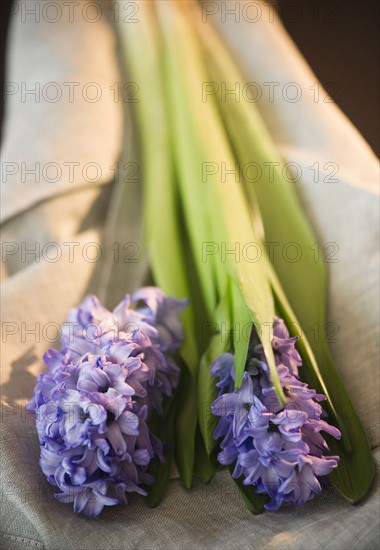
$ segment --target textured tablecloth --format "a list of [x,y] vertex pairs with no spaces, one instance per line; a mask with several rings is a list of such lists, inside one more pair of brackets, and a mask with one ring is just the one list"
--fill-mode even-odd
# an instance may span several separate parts
[[[1,548],[91,549],[126,548],[161,548],[360,549],[378,548],[379,524],[379,494],[375,484],[365,502],[352,508],[333,489],[303,506],[254,517],[247,511],[227,473],[220,473],[208,486],[196,481],[190,493],[182,488],[178,479],[172,479],[165,502],[152,511],[140,497],[131,497],[133,506],[108,508],[95,522],[73,514],[72,508],[55,502],[52,490],[38,467],[39,451],[33,416],[25,413],[25,405],[33,390],[35,376],[44,368],[40,357],[56,336],[56,326],[63,322],[68,309],[102,281],[114,277],[110,302],[143,279],[142,255],[138,264],[117,264],[111,274],[95,257],[99,246],[106,257],[103,228],[111,193],[116,206],[118,202],[115,163],[131,162],[133,141],[123,103],[117,96],[124,78],[117,62],[117,43],[112,23],[116,11],[101,3],[98,22],[89,2],[81,2],[74,18],[69,9],[62,9],[62,17],[55,21],[54,5],[36,22],[24,9],[42,11],[44,2],[17,2],[9,36],[5,127],[2,151],[2,323],[1,368],[2,423],[1,448]],[[222,17],[220,7],[212,18],[239,61],[248,82],[256,82],[264,93],[257,103],[282,156],[299,167],[303,175],[297,185],[303,203],[322,245],[336,242],[338,263],[330,263],[329,320],[339,327],[338,343],[332,345],[332,352],[369,437],[374,454],[379,464],[378,356],[379,296],[378,209],[378,163],[369,147],[335,105],[324,101],[326,94],[319,86],[319,101],[315,101],[316,79],[273,13],[263,4],[241,1],[238,7],[250,17]],[[129,189],[134,205],[126,214],[134,217],[127,236],[120,233],[120,245],[140,239],[139,185],[131,181]],[[276,83],[274,101],[269,97],[269,83]],[[292,92],[301,89],[302,98],[292,103]],[[39,97],[27,92],[40,86]],[[223,2],[230,7],[237,2]]]

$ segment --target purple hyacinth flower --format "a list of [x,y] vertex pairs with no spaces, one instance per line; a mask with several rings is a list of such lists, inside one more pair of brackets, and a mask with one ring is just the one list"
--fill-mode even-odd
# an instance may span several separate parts
[[233,354],[229,353],[224,353],[216,359],[212,363],[210,368],[212,376],[219,378],[219,382],[216,383],[216,387],[220,389],[219,396],[228,391],[232,391],[234,387],[235,378],[234,365],[234,358]]
[[221,439],[218,460],[223,465],[235,464],[233,478],[243,477],[243,485],[254,485],[256,492],[268,494],[270,499],[265,507],[273,512],[285,503],[302,504],[321,492],[320,480],[338,466],[339,456],[328,456],[329,449],[321,432],[327,432],[338,440],[341,436],[339,430],[320,418],[325,414],[319,402],[324,400],[325,396],[317,393],[298,379],[298,368],[301,364],[299,355],[295,348],[297,338],[290,338],[284,322],[276,317],[272,345],[276,361],[277,371],[287,399],[285,406],[281,407],[277,399],[263,351],[256,332],[252,331],[243,382],[239,390],[234,390],[233,354],[223,354],[214,361],[211,367],[211,374],[220,380],[216,384],[220,394],[211,407],[213,414],[221,418],[214,434],[215,439]]
[[253,388],[250,376],[245,372],[240,390],[229,393],[225,393],[216,399],[212,405],[212,411],[214,415],[226,417],[227,419],[232,418],[234,439],[235,445],[240,445],[248,436],[249,430],[261,420],[264,407],[260,401],[253,393]]
[[166,351],[176,351],[182,340],[182,330],[179,315],[184,306],[183,302],[165,297],[160,290],[149,287],[138,292],[132,299],[128,296],[110,313],[95,296],[90,296],[70,312],[62,336],[62,351],[50,350],[43,356],[48,370],[38,377],[33,397],[27,408],[36,413],[36,424],[41,448],[40,465],[49,482],[62,490],[55,497],[61,502],[73,502],[75,512],[82,512],[91,518],[98,515],[104,507],[127,502],[126,493],[135,492],[146,495],[143,485],[153,484],[154,479],[147,470],[153,456],[164,461],[163,444],[149,429],[147,422],[151,409],[161,412],[163,397],[172,395],[178,383],[179,369]]
[[[284,365],[290,372],[293,376],[298,377],[298,367],[302,366],[302,361],[300,356],[295,347],[298,337],[290,337],[289,332],[283,320],[277,317],[276,316],[273,325],[273,335],[272,344],[276,365]],[[261,359],[265,362],[265,355],[263,351],[263,348],[256,333],[252,339],[254,349],[259,355]]]
[[172,352],[177,350],[183,339],[183,328],[179,316],[184,309],[188,305],[188,300],[178,300],[172,297],[165,297],[162,291],[155,287],[145,287],[136,291],[131,299],[137,304],[136,308],[146,321],[157,328],[159,335],[160,349],[165,352],[168,351]]
[[119,499],[107,496],[107,492],[109,491],[109,485],[107,481],[100,479],[82,486],[66,486],[66,492],[63,488],[63,492],[55,494],[57,500],[63,503],[74,503],[74,511],[78,513],[82,512],[89,517],[95,517],[99,515],[105,506],[111,506],[119,503]]

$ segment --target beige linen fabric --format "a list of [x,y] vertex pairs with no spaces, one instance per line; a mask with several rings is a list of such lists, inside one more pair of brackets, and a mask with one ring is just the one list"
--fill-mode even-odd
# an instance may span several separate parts
[[[47,550],[129,548],[210,548],[311,549],[377,549],[379,500],[375,485],[364,503],[352,508],[333,489],[304,506],[254,517],[246,510],[227,472],[220,473],[208,486],[196,481],[191,492],[184,490],[177,479],[171,481],[167,497],[157,509],[149,509],[141,497],[131,496],[131,506],[109,508],[95,521],[74,514],[71,507],[54,502],[52,487],[47,483],[38,466],[39,451],[33,416],[25,413],[24,405],[32,392],[35,376],[43,367],[40,357],[50,344],[45,339],[54,337],[51,323],[63,323],[67,311],[93,286],[98,263],[91,262],[83,252],[90,243],[100,243],[113,177],[109,169],[118,159],[122,147],[123,109],[108,89],[121,78],[116,62],[116,44],[112,27],[103,16],[96,24],[77,16],[73,24],[65,17],[53,24],[42,20],[36,24],[30,16],[23,24],[18,10],[13,17],[9,42],[8,81],[51,82],[99,82],[103,91],[102,100],[93,104],[85,101],[23,104],[20,93],[9,96],[1,162],[31,163],[97,162],[102,168],[102,179],[93,184],[78,176],[76,180],[47,181],[23,183],[20,171],[2,184],[3,202],[2,220],[3,242],[19,245],[57,242],[63,255],[56,263],[46,261],[46,251],[36,258],[10,249],[3,265],[1,373],[2,417],[1,464],[1,546],[6,549],[43,548]],[[241,63],[248,82],[298,82],[304,93],[301,101],[257,102],[283,157],[302,166],[302,178],[298,185],[301,198],[322,243],[339,243],[338,263],[329,264],[331,274],[329,319],[339,324],[339,342],[332,349],[336,362],[369,435],[375,456],[379,462],[377,342],[378,316],[378,238],[377,161],[360,136],[334,105],[309,100],[306,88],[317,81],[276,18],[272,23],[263,3],[261,18],[255,22],[213,19]],[[337,162],[339,183],[314,182],[314,173],[308,168],[317,161],[322,168],[328,162]],[[117,285],[112,288],[112,301],[125,292],[129,275],[118,271]],[[136,231],[125,240],[139,239],[139,219],[136,215]],[[137,269],[131,280],[135,286],[145,271]],[[73,262],[67,243],[77,243]],[[135,186],[133,204],[139,203],[139,189]],[[132,154],[124,136],[124,155]],[[34,328],[41,338],[26,332]]]
[[[62,6],[60,18],[55,23],[56,13],[54,7],[44,10],[44,2],[15,2],[8,57],[5,98],[6,115],[2,150],[3,176],[1,193],[2,205],[1,220],[4,221],[37,203],[59,193],[67,193],[83,185],[91,187],[109,182],[112,178],[112,166],[118,159],[122,139],[121,101],[115,101],[119,73],[113,51],[115,38],[110,27],[105,23],[104,16],[97,22],[91,23],[96,14],[84,11],[89,2],[82,2],[74,15]],[[11,163],[16,164],[13,171]],[[33,172],[37,168],[37,177]]]

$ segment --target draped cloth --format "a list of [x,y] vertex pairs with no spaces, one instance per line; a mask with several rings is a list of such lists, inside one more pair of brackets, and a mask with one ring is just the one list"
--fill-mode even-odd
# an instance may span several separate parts
[[[106,267],[116,252],[107,241],[107,231],[116,221],[109,218],[109,204],[117,204],[122,178],[115,173],[133,158],[133,137],[125,107],[117,92],[125,77],[118,58],[118,44],[109,6],[101,2],[102,16],[94,23],[94,14],[70,16],[70,11],[62,8],[62,16],[52,24],[53,13],[39,20],[23,13],[23,4],[41,11],[41,2],[28,1],[14,4],[8,47],[4,138],[2,148],[2,323],[1,370],[2,421],[1,452],[1,548],[91,549],[132,548],[194,548],[318,549],[376,549],[379,531],[379,494],[375,484],[364,502],[353,508],[332,488],[302,507],[284,508],[277,513],[252,516],[245,507],[228,472],[220,472],[208,486],[195,479],[192,491],[185,490],[176,476],[171,479],[167,495],[160,507],[151,510],[140,496],[130,496],[130,506],[108,507],[96,521],[74,514],[71,506],[57,503],[38,465],[39,447],[33,417],[24,410],[33,390],[36,375],[43,370],[42,354],[54,344],[67,312],[88,292],[97,289],[113,307],[118,299],[143,282],[145,272],[142,248],[138,264],[118,262]],[[378,219],[378,162],[368,145],[334,103],[322,101],[327,95],[319,84],[320,100],[315,102],[316,78],[276,17],[269,14],[267,5],[255,3],[261,10],[261,17],[222,20],[219,13],[210,16],[239,62],[247,82],[256,82],[265,93],[268,83],[276,83],[276,101],[265,94],[257,103],[282,158],[302,169],[296,188],[321,244],[334,243],[337,262],[330,263],[328,321],[339,327],[337,342],[331,345],[332,353],[369,438],[375,458],[379,464],[378,355],[379,290]],[[123,255],[124,245],[141,240],[141,191],[139,182],[131,181],[128,188],[130,199],[118,228],[118,244]],[[297,101],[289,101],[288,84],[296,82],[302,93]],[[112,293],[104,290],[111,279]]]

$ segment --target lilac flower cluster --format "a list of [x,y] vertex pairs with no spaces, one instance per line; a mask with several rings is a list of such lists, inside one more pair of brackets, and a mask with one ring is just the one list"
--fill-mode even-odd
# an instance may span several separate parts
[[35,412],[41,450],[40,465],[49,482],[63,491],[55,495],[60,502],[73,502],[75,511],[95,518],[105,506],[127,502],[126,493],[135,492],[146,495],[142,485],[150,485],[154,480],[146,469],[154,456],[164,461],[162,443],[150,431],[147,425],[147,417],[152,409],[161,414],[163,397],[171,395],[178,382],[179,370],[170,355],[178,349],[182,340],[182,328],[179,315],[187,303],[163,295],[159,288],[145,287],[136,292],[132,297],[128,296],[110,313],[95,296],[88,296],[80,306],[70,312],[63,330],[61,351],[49,350],[43,358],[49,370],[39,376],[29,409]]
[[330,449],[320,431],[328,433],[337,439],[341,437],[339,430],[322,419],[325,413],[318,402],[325,399],[324,395],[318,394],[299,379],[298,368],[303,363],[295,347],[297,337],[291,338],[283,320],[276,318],[274,324],[274,335],[272,343],[278,373],[287,401],[283,408],[279,404],[271,381],[262,346],[254,330],[251,336],[247,361],[242,384],[238,391],[234,391],[234,356],[230,353],[223,354],[214,361],[211,367],[212,375],[218,378],[219,395],[212,405],[212,414],[221,417],[214,434],[215,439],[222,438],[218,460],[223,465],[236,464],[232,475],[235,479],[243,476],[243,484],[254,486],[257,493],[267,493],[270,499],[265,508],[274,512],[284,503],[302,504],[321,492],[320,477],[325,476],[338,466],[339,456],[326,456]]

